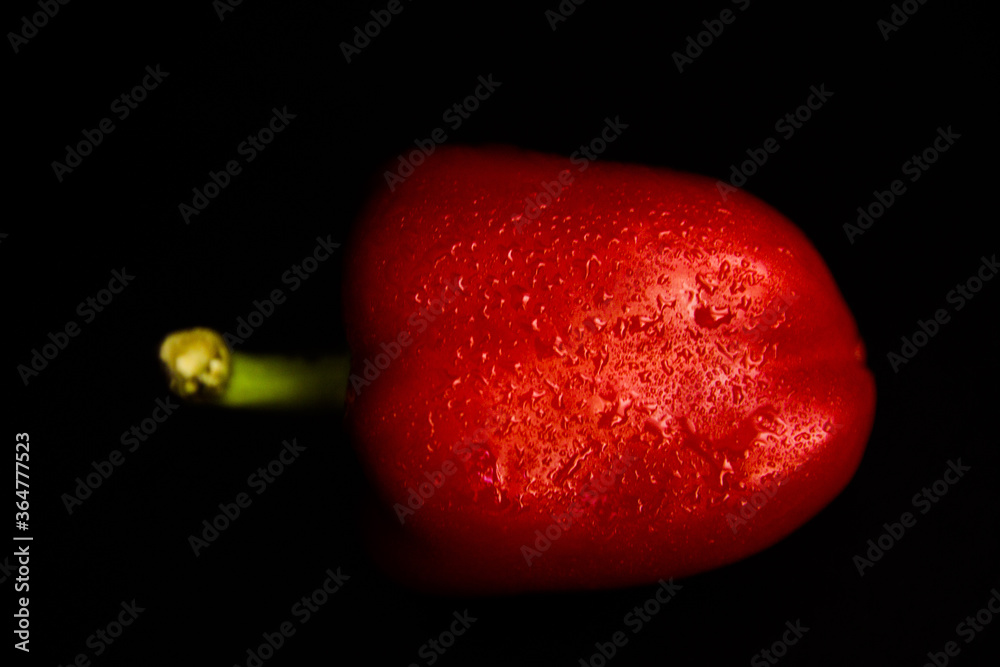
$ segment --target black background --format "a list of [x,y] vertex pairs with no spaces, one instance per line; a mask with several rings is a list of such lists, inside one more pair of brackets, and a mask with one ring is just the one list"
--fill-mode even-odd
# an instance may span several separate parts
[[[782,146],[745,186],[800,225],[826,259],[857,319],[879,387],[876,422],[864,460],[850,487],[817,517],[777,546],[734,565],[680,581],[682,590],[609,664],[745,665],[798,618],[810,630],[779,662],[784,665],[919,665],[950,640],[962,647],[954,665],[988,665],[1000,646],[1000,618],[966,645],[955,625],[984,606],[1000,580],[996,483],[996,312],[1000,283],[990,282],[959,312],[945,296],[998,250],[995,206],[995,18],[982,3],[926,3],[885,41],[876,24],[893,10],[887,1],[852,10],[833,3],[694,2],[661,9],[589,0],[552,31],[544,13],[556,0],[529,8],[411,2],[348,64],[338,46],[386,3],[242,3],[221,19],[208,0],[187,5],[71,2],[7,59],[8,213],[0,229],[6,382],[13,399],[3,413],[5,440],[24,430],[31,434],[31,664],[69,664],[82,652],[99,664],[246,664],[246,651],[292,616],[290,607],[339,567],[351,580],[265,664],[349,661],[353,652],[372,664],[428,664],[417,651],[465,608],[478,619],[438,665],[577,665],[621,629],[624,614],[650,597],[654,588],[494,598],[441,598],[399,588],[375,569],[358,539],[363,477],[336,415],[237,414],[181,407],[70,515],[61,500],[140,423],[166,394],[154,353],[164,332],[198,323],[229,330],[274,288],[284,288],[289,299],[252,336],[245,349],[308,352],[344,349],[338,290],[349,230],[378,166],[443,126],[442,112],[474,91],[479,74],[503,83],[458,130],[445,129],[452,143],[500,142],[567,155],[599,133],[607,116],[629,125],[600,159],[664,166],[721,178],[770,136]],[[195,558],[187,538],[246,487],[248,474],[273,459],[289,437],[308,448],[210,547]],[[267,124],[275,106],[296,118],[204,211],[185,224],[177,207],[236,155],[238,143]],[[899,177],[902,163],[931,144],[939,127],[950,127],[962,137],[852,245],[841,227]],[[972,469],[861,578],[852,560],[957,459]],[[170,75],[60,183],[50,164],[112,112],[109,105],[158,64]],[[940,307],[953,317],[911,361],[894,373],[886,357]],[[16,369],[71,319],[83,330],[25,387]],[[327,235],[345,245],[292,294],[280,277]],[[671,57],[726,7],[737,17],[681,74]],[[132,598],[146,611],[99,657],[86,640]],[[85,324],[75,309],[123,267],[136,278],[93,322]],[[787,140],[773,126],[822,83],[834,96]],[[18,30],[35,3],[8,4],[4,31]],[[15,575],[0,574],[9,600]]]

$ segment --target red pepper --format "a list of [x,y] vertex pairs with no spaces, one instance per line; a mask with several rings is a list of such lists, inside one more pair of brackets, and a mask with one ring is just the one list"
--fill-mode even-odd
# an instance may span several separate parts
[[856,325],[826,265],[802,233],[777,211],[743,191],[720,191],[713,179],[643,166],[572,162],[565,158],[503,148],[440,148],[404,182],[374,198],[352,241],[345,294],[352,372],[346,417],[380,502],[372,531],[375,553],[390,572],[414,585],[442,591],[479,592],[611,587],[646,583],[696,573],[744,558],[780,540],[816,514],[845,487],[859,464],[872,425],[876,392]]

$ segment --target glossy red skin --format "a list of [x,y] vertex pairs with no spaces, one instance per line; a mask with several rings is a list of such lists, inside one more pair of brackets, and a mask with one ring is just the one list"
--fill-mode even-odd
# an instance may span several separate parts
[[[715,180],[672,171],[612,163],[590,163],[582,173],[569,159],[507,148],[440,148],[402,184],[376,195],[349,248],[346,318],[355,381],[390,341],[407,331],[413,340],[371,383],[349,393],[347,419],[381,504],[371,525],[376,555],[389,572],[414,586],[442,592],[497,592],[618,587],[696,573],[744,558],[778,541],[815,515],[845,487],[860,462],[873,420],[875,389],[855,322],[822,259],[801,232],[774,209],[741,190],[722,198]],[[459,281],[461,292],[423,331],[410,314],[440,295],[448,281]],[[525,197],[534,198],[565,169],[573,180],[534,220],[525,217]],[[410,493],[449,462],[456,468],[419,508],[397,519]],[[569,511],[575,516],[567,529],[555,529],[553,518]],[[551,543],[537,539],[548,528]]]

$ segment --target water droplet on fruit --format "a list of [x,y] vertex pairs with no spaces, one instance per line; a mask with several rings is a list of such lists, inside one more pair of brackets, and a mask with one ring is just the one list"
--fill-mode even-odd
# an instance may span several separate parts
[[705,328],[714,329],[722,325],[730,322],[733,318],[733,314],[728,307],[721,308],[713,306],[700,306],[695,311],[695,319],[696,323]]

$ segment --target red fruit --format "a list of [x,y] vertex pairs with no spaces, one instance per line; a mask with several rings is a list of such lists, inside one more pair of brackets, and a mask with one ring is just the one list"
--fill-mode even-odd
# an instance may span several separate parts
[[822,259],[798,229],[776,211],[741,190],[722,196],[712,179],[664,170],[610,163],[577,164],[565,158],[508,149],[441,148],[404,182],[375,197],[352,242],[345,297],[353,376],[347,415],[358,449],[382,503],[374,530],[376,554],[391,572],[418,586],[446,591],[475,592],[612,587],[692,574],[746,557],[780,540],[818,512],[844,488],[858,466],[874,418],[874,383],[854,321]]

